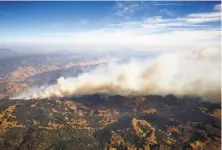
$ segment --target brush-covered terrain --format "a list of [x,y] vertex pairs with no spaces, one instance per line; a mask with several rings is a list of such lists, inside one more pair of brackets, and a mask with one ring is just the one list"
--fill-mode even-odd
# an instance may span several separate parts
[[219,150],[221,145],[221,104],[217,103],[204,102],[200,98],[187,96],[179,98],[172,95],[162,96],[155,95],[143,96],[131,96],[125,97],[114,95],[87,95],[85,96],[59,99],[25,100],[4,100],[0,101],[0,149],[9,150],[93,150],[105,149],[108,150],[169,150],[191,149],[196,150],[202,149],[205,150]]

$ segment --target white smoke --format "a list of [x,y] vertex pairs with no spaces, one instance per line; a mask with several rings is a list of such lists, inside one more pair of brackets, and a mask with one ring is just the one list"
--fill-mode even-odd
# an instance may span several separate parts
[[220,50],[208,49],[206,50],[199,50],[194,52],[178,53],[171,53],[163,54],[153,60],[148,59],[147,61],[137,60],[130,60],[129,62],[123,63],[112,62],[104,66],[100,66],[93,70],[82,74],[74,78],[67,78],[61,77],[57,80],[57,84],[46,87],[35,89],[32,88],[25,92],[18,95],[12,98],[31,99],[41,99],[53,97],[60,97],[85,94],[104,93],[124,95],[133,94],[137,95],[154,94],[175,94],[179,96],[190,94],[190,95],[206,97],[208,99],[214,101],[220,100],[221,90]]

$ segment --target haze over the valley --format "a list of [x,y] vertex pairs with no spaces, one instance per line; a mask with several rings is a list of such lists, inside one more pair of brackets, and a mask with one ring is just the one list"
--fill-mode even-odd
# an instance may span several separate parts
[[99,66],[89,72],[85,72],[75,77],[69,77],[67,78],[61,77],[57,80],[57,84],[39,88],[37,87],[28,89],[28,90],[14,97],[16,99],[41,99],[53,97],[59,97],[89,94],[102,93],[124,95],[137,95],[160,94],[174,94],[180,96],[187,95],[200,96],[210,101],[220,101],[220,54],[220,50],[216,49],[204,49],[206,50],[192,51],[181,53],[168,53],[160,55],[156,58],[144,60],[132,59],[125,62],[112,61],[106,65]]

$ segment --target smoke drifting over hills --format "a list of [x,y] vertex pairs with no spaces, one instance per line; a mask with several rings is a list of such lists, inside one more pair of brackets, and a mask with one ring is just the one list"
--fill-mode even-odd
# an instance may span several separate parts
[[46,87],[36,88],[32,88],[12,98],[13,99],[32,99],[30,98],[38,99],[54,97],[60,97],[85,94],[103,93],[123,95],[128,95],[165,94],[174,94],[179,96],[188,95],[201,96],[212,101],[220,101],[221,97],[221,86],[220,79],[221,75],[220,64],[220,50],[208,49],[193,52],[179,53],[171,53],[163,54],[153,60],[149,59],[145,61],[134,59],[127,62],[121,63],[115,61],[103,66],[99,66],[95,69],[89,72],[86,72],[74,78],[67,78],[61,77],[57,80],[57,84]]

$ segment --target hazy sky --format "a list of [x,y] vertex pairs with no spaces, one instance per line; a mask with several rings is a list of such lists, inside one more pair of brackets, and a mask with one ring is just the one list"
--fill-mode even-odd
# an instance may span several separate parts
[[74,2],[0,2],[0,47],[9,48],[16,50],[36,50],[40,51],[49,50],[67,49],[74,50],[106,50],[129,49],[153,51],[179,50],[205,48],[219,48],[220,43],[221,9],[221,2],[113,2]]

